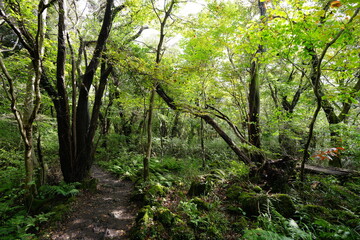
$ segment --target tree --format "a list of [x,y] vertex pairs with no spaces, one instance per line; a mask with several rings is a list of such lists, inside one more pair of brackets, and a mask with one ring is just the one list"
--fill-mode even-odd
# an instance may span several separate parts
[[[64,176],[64,180],[68,182],[81,181],[88,175],[91,166],[93,162],[94,150],[94,138],[103,94],[108,77],[112,69],[111,65],[106,64],[106,54],[104,54],[105,45],[110,33],[111,26],[116,13],[123,9],[124,5],[119,6],[115,8],[112,0],[106,1],[104,17],[102,21],[102,26],[95,44],[94,52],[91,59],[85,68],[85,72],[78,84],[79,89],[79,93],[77,101],[72,103],[73,108],[71,113],[69,106],[68,93],[67,85],[65,81],[66,61],[66,35],[65,22],[66,10],[64,7],[64,1],[60,0],[58,3],[58,30],[57,37],[58,41],[56,65],[56,82],[55,87],[51,81],[51,77],[47,68],[37,52],[37,38],[33,37],[26,24],[22,24],[19,28],[16,19],[12,19],[6,18],[6,21],[17,35],[31,57],[37,61],[38,71],[38,76],[41,86],[51,98],[55,107],[58,126],[59,152],[62,171]],[[95,94],[95,99],[91,115],[89,111],[89,94],[98,66],[102,60],[103,63],[98,87]],[[72,100],[76,99],[76,80],[73,74],[72,81]],[[41,0],[39,6],[40,11],[49,6]],[[22,12],[18,9],[12,10],[21,17]],[[1,16],[6,17],[6,12],[2,9]],[[73,73],[76,67],[73,63]]]
[[[12,50],[18,47],[19,42],[28,52],[27,56],[29,60],[27,64],[31,70],[28,74],[21,76],[26,78],[25,85],[25,96],[23,100],[23,108],[19,106],[18,102],[20,99],[16,96],[15,81],[20,79],[14,79],[11,75],[6,66],[4,60],[10,60],[9,57],[4,59],[0,52],[0,65],[2,72],[1,77],[3,81],[3,86],[6,92],[8,98],[11,104],[11,109],[18,124],[19,130],[25,147],[24,154],[24,160],[26,172],[25,184],[26,192],[26,200],[29,207],[32,203],[32,199],[37,193],[37,188],[43,184],[44,168],[43,164],[39,162],[35,154],[35,148],[33,140],[33,125],[38,115],[41,100],[40,87],[40,81],[42,73],[41,61],[44,55],[44,42],[46,25],[47,9],[47,1],[41,1],[39,5],[36,9],[36,15],[35,19],[38,24],[30,31],[25,30],[26,23],[24,19],[19,18],[15,13],[20,13],[21,9],[20,2],[8,6],[0,5],[0,16],[10,27],[17,37],[15,44]],[[25,10],[23,13],[27,18],[32,18],[32,13]],[[5,11],[6,7],[15,14],[6,15]],[[11,51],[9,50],[1,50],[4,51]]]

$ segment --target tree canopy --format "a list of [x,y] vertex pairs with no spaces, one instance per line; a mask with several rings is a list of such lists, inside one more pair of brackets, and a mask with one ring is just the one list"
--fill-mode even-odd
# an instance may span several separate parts
[[[0,5],[0,76],[2,87],[0,91],[0,112],[5,119],[14,117],[22,140],[27,204],[31,204],[38,191],[46,181],[48,158],[41,153],[41,124],[49,117],[55,126],[57,155],[55,154],[65,183],[85,182],[90,177],[90,170],[98,156],[133,152],[143,154],[143,178],[148,180],[151,173],[151,159],[160,156],[195,156],[201,158],[203,168],[211,165],[217,156],[224,156],[222,160],[235,159],[246,164],[254,176],[270,176],[272,170],[289,168],[289,173],[301,164],[303,180],[305,164],[310,163],[323,166],[356,168],[360,166],[359,102],[360,98],[360,5],[357,0],[191,0],[187,1],[171,0],[36,0],[1,0]],[[290,164],[283,168],[276,165],[278,161]]]

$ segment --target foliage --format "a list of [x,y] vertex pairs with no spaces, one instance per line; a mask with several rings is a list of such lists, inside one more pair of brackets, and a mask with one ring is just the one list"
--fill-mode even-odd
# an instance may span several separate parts
[[[19,211],[17,208],[17,213],[9,218],[5,219],[2,218],[1,221],[0,233],[1,239],[7,240],[18,239],[31,239],[31,237],[35,237],[35,234],[30,232],[38,231],[41,223],[47,222],[53,213],[51,212],[44,214],[40,214],[33,216],[28,215],[26,211],[24,210]],[[11,209],[14,210],[16,209]]]
[[3,119],[3,117],[0,117],[0,143],[1,149],[8,150],[10,150],[14,148],[18,148],[21,141],[19,133],[16,125],[15,122],[10,119]]
[[38,197],[40,199],[52,199],[60,196],[63,197],[68,197],[77,195],[79,192],[79,190],[75,188],[77,187],[81,184],[79,183],[68,183],[62,182],[58,185],[53,186],[49,185],[44,185],[40,187]]
[[[135,182],[134,198],[146,205],[140,212],[138,221],[141,238],[178,239],[186,238],[191,239],[219,239],[223,238],[254,239],[308,239],[313,238],[356,239],[358,232],[360,182],[358,178],[310,177],[302,183],[292,178],[288,195],[276,194],[268,182],[251,183],[249,175],[250,168],[237,160],[230,147],[200,117],[207,113],[245,154],[249,155],[258,150],[246,143],[248,136],[249,97],[252,63],[259,63],[257,71],[260,83],[260,100],[261,154],[265,159],[286,156],[298,158],[302,155],[317,92],[321,95],[322,110],[317,119],[310,147],[311,163],[327,165],[328,161],[339,157],[343,166],[353,169],[360,169],[359,96],[359,4],[356,0],[328,1],[313,0],[261,1],[154,1],[128,0],[125,9],[116,14],[104,54],[99,58],[104,67],[112,68],[104,94],[98,131],[94,141],[97,145],[96,154],[99,165],[120,177]],[[15,122],[9,117],[11,113],[4,89],[9,89],[8,83],[2,81],[3,88],[0,92],[0,177],[1,217],[2,235],[6,231],[14,238],[24,238],[50,215],[41,212],[43,207],[52,208],[51,202],[78,194],[77,184],[45,185],[41,187],[32,207],[33,215],[23,208],[23,183],[25,170],[20,151],[23,147]],[[89,1],[80,14],[80,1],[73,1],[65,14],[68,37],[64,87],[70,101],[74,90],[70,76],[79,81],[83,79],[85,68],[91,58],[102,18],[103,2]],[[17,102],[23,102],[30,73],[31,60],[24,41],[17,42],[16,31],[12,31],[4,15],[0,18],[0,49],[7,67],[13,78]],[[53,101],[42,91],[41,114],[36,120],[34,136],[41,137],[44,165],[59,171],[59,149]],[[31,35],[24,40],[38,43],[37,20],[39,1],[4,1],[0,8],[21,30],[25,29]],[[48,12],[44,43],[44,55],[41,59],[42,72],[52,84],[56,82],[57,40],[58,10],[51,4],[47,8]],[[175,112],[157,96],[154,103],[153,142],[149,181],[143,182],[142,173],[149,94],[154,86],[161,87],[177,108]],[[89,107],[94,101],[102,72],[97,71],[92,86],[88,89]],[[159,27],[159,21],[164,15],[163,8],[176,3],[167,24]],[[204,187],[200,194],[190,194],[191,186]],[[266,14],[259,14],[259,3],[266,4]],[[162,61],[154,63],[158,46]],[[70,114],[77,101],[67,104]],[[314,72],[321,82],[314,84]],[[20,104],[18,109],[22,111],[29,106]],[[159,35],[164,41],[159,44]],[[274,175],[283,175],[281,170]],[[283,177],[276,184],[283,183]],[[55,98],[55,103],[62,98]]]
[[24,194],[24,187],[22,181],[24,177],[24,168],[23,164],[22,153],[17,150],[10,150],[0,149],[0,180],[1,184],[0,189],[0,233],[1,239],[6,239],[10,240],[15,239],[29,239],[35,236],[35,234],[44,223],[52,219],[57,213],[55,212],[57,204],[64,202],[70,197],[75,195],[80,191],[75,188],[80,184],[75,183],[71,184],[66,184],[63,182],[57,186],[43,185],[39,190],[38,194],[33,201],[31,209],[26,209],[23,202]]
[[260,229],[257,229],[253,230],[246,230],[244,235],[243,238],[243,239],[256,240],[265,240],[269,239],[280,240],[290,240],[291,238],[286,237],[273,232]]

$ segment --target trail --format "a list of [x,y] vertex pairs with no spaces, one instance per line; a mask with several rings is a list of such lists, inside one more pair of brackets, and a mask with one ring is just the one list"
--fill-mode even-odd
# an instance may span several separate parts
[[98,180],[98,191],[95,193],[84,193],[80,195],[76,201],[72,211],[64,223],[60,223],[57,229],[54,229],[41,239],[64,240],[83,240],[128,239],[128,231],[131,227],[135,218],[136,208],[130,201],[130,195],[133,187],[131,182],[119,180],[95,165],[92,170],[92,176]]

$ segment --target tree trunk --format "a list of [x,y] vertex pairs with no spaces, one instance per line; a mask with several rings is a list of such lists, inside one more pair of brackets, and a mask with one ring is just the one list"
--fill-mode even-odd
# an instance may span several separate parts
[[65,17],[64,0],[59,0],[58,3],[59,9],[58,32],[57,68],[56,73],[56,85],[57,93],[52,97],[56,112],[58,133],[59,148],[59,152],[61,168],[65,182],[71,182],[76,181],[74,177],[74,168],[75,156],[74,151],[75,145],[72,133],[70,118],[70,113],[68,99],[65,82],[65,74],[66,52],[65,29]]
[[[328,99],[324,98],[325,94],[321,85],[321,64],[324,57],[328,50],[341,36],[344,32],[346,28],[342,28],[333,38],[332,37],[330,42],[326,43],[325,47],[319,56],[317,54],[314,47],[306,47],[305,49],[308,51],[312,58],[311,66],[312,70],[310,78],[312,83],[314,92],[316,97],[318,101],[318,106],[320,105],[324,112],[329,123],[331,135],[337,135],[333,132],[331,124],[336,124],[342,122],[346,117],[351,107],[350,103],[344,103],[343,108],[339,115],[336,115],[333,107]],[[331,161],[329,162],[330,166],[341,166],[341,161],[340,157],[336,157]],[[353,89],[352,94],[354,94],[360,90],[360,74],[358,74],[358,80]],[[360,12],[360,8],[357,8],[349,20],[347,24],[350,24],[358,14]],[[302,165],[302,176],[303,174],[304,165],[306,160],[305,155],[309,153],[304,152],[304,157]],[[327,4],[324,9],[326,12],[329,8],[329,4]],[[305,150],[307,150],[306,147],[305,145]],[[337,145],[337,141],[335,144]]]
[[[22,114],[18,108],[17,99],[15,95],[14,83],[13,79],[8,72],[0,54],[0,67],[5,76],[4,78],[8,81],[9,89],[4,88],[11,103],[11,109],[14,113],[25,148],[24,153],[24,161],[26,173],[25,182],[25,195],[27,207],[30,207],[32,202],[33,197],[37,194],[37,190],[42,182],[43,176],[42,178],[43,169],[39,169],[41,166],[37,160],[33,143],[33,124],[36,119],[40,106],[41,97],[40,90],[40,81],[42,73],[41,62],[44,53],[44,49],[43,45],[46,26],[46,9],[41,9],[39,5],[38,12],[37,29],[35,38],[27,31],[22,28],[18,28],[17,25],[23,23],[12,22],[1,9],[0,14],[4,20],[13,30],[29,54],[31,59],[31,64],[30,68],[33,72],[29,74],[29,78],[26,83],[26,89],[24,103],[24,110]],[[35,42],[27,42],[32,39]],[[47,0],[42,3],[46,4]]]
[[249,107],[248,124],[248,128],[249,142],[253,145],[259,148],[261,147],[260,138],[259,116],[260,112],[260,84],[258,74],[258,64],[256,60],[254,60],[251,65],[251,72],[249,92]]
[[[103,23],[98,38],[92,59],[86,69],[80,88],[76,113],[76,152],[76,160],[74,168],[74,177],[76,181],[81,181],[89,175],[90,168],[93,161],[93,146],[94,128],[98,120],[98,114],[93,115],[97,119],[90,119],[89,106],[89,92],[97,69],[100,61],[100,58],[105,47],[106,42],[109,36],[113,18],[113,9],[112,9],[114,0],[107,0]],[[94,104],[94,109],[99,107]],[[101,104],[101,101],[97,101],[97,104]],[[102,96],[95,96],[101,99]],[[89,125],[91,121],[93,125]]]
[[181,112],[177,111],[175,112],[175,116],[171,130],[170,138],[171,136],[171,138],[180,137],[179,122],[180,124],[180,113]]
[[206,166],[206,156],[204,140],[204,127],[203,120],[201,117],[200,122],[200,144],[201,148],[202,162],[202,167],[205,168]]
[[143,161],[143,167],[144,167],[143,171],[143,175],[144,181],[147,181],[149,178],[149,162],[151,157],[152,145],[152,125],[153,111],[155,94],[155,90],[153,89],[152,88],[149,103],[148,117],[147,128],[147,137],[146,154]]
[[[248,128],[249,142],[258,148],[261,148],[260,133],[260,124],[259,120],[260,112],[260,90],[259,67],[259,63],[255,55],[254,59],[251,64],[250,73],[249,100]],[[265,2],[258,0],[258,6],[260,11],[260,15],[261,21],[266,21],[264,20],[266,13],[266,9]],[[262,162],[263,158],[261,154],[254,153],[252,156],[253,161],[258,162]],[[259,45],[256,54],[260,54],[264,51],[262,45]]]

